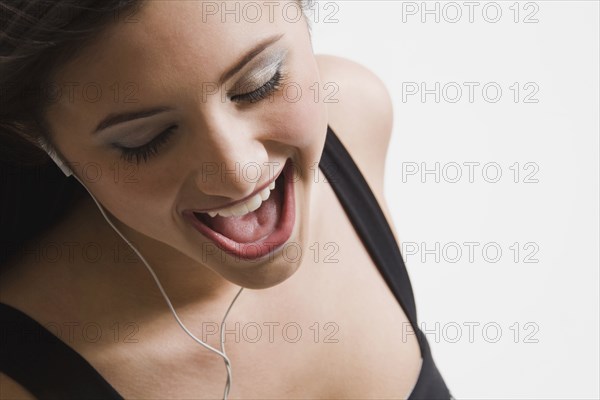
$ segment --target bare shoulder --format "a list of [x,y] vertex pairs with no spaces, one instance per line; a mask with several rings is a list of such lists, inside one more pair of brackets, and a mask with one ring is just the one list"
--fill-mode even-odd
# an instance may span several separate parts
[[383,181],[386,156],[393,124],[393,111],[391,98],[385,85],[379,77],[369,69],[358,63],[348,59],[336,56],[320,54],[316,56],[323,86],[330,83],[324,90],[324,95],[330,95],[331,102],[327,102],[329,117],[329,124],[348,150],[379,200],[383,201]]
[[347,149],[365,177],[380,205],[394,235],[398,238],[390,212],[385,199],[383,185],[384,181],[385,163],[393,125],[393,109],[391,97],[387,88],[380,78],[369,69],[356,62],[340,57],[329,55],[316,55],[317,60],[323,85],[331,82],[337,91],[332,97],[336,102],[328,103],[329,124]]
[[0,400],[8,399],[13,400],[17,399],[30,400],[35,400],[35,397],[14,380],[6,375],[0,372]]

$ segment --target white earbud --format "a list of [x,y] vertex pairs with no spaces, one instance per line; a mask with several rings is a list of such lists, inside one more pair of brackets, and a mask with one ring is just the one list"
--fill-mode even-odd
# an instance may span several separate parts
[[73,171],[69,168],[59,155],[54,151],[45,138],[39,137],[37,140],[38,143],[61,170],[67,177],[73,175]]
[[223,358],[227,372],[227,379],[224,391],[223,399],[227,400],[232,382],[232,377],[231,364],[229,359],[226,355],[224,347],[224,324],[228,314],[234,303],[244,288],[242,286],[239,290],[225,313],[220,329],[221,349],[220,351],[205,343],[192,334],[183,324],[176,312],[171,302],[153,270],[145,259],[133,244],[115,227],[106,214],[103,208],[88,188],[73,172],[56,152],[52,148],[45,139],[40,137],[36,140],[67,177],[72,176],[77,179],[88,192],[99,209],[104,218],[112,228],[132,249],[140,258],[154,279],[166,302],[180,327],[195,341],[204,347]]

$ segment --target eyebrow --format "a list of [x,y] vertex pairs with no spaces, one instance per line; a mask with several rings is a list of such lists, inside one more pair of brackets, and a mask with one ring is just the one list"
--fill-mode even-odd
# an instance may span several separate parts
[[249,51],[231,68],[220,77],[219,81],[219,85],[222,85],[225,81],[229,79],[234,75],[253,59],[268,47],[283,37],[284,33],[272,36],[262,41],[255,46]]
[[[138,119],[147,118],[173,109],[169,107],[162,106],[148,109],[131,112],[123,113],[110,114],[101,121],[94,130],[93,135],[112,126]],[[247,64],[268,47],[283,37],[284,33],[269,37],[259,43],[251,49],[237,62],[220,77],[219,82],[220,86],[243,68]]]
[[160,113],[171,110],[171,107],[157,107],[149,109],[132,112],[115,114],[110,114],[99,123],[93,132],[95,134],[111,126],[138,119],[147,118]]

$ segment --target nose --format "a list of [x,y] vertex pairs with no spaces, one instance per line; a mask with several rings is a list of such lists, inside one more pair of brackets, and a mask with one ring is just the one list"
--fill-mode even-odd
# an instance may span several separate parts
[[218,127],[213,126],[197,136],[191,151],[196,150],[194,180],[197,189],[207,195],[225,197],[231,200],[236,200],[250,195],[265,179],[263,172],[263,167],[268,159],[268,153],[256,135],[244,124],[229,124]]

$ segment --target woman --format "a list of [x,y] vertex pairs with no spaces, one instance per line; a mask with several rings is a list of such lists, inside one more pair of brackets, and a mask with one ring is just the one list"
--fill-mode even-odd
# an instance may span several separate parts
[[[307,6],[296,1],[247,3],[192,1],[2,1],[2,141],[6,174],[3,205],[3,235],[9,245],[0,283],[3,322],[7,328],[1,371],[2,398],[56,397],[105,398],[217,398],[224,392],[232,398],[415,398],[447,398],[451,397],[433,362],[424,336],[417,329],[412,291],[390,227],[383,196],[383,168],[392,122],[391,100],[381,81],[365,68],[341,58],[313,55],[308,21],[295,18],[289,7]],[[168,301],[185,327],[214,350],[222,341],[216,330],[225,315],[226,357],[197,344],[174,320]],[[32,172],[21,166],[48,159],[44,148],[67,165],[77,180],[62,176],[53,164]],[[26,327],[36,331],[35,340],[23,340]],[[223,360],[235,379],[229,389]],[[129,240],[143,258],[131,254],[124,239]]]

